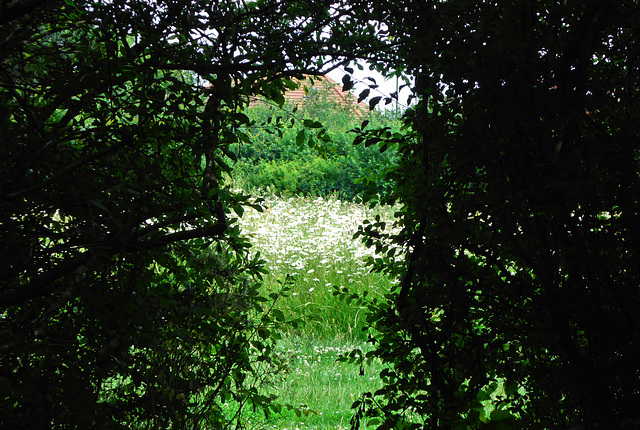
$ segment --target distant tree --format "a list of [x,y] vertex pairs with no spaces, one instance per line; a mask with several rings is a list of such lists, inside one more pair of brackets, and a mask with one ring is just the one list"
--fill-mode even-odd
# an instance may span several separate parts
[[[393,135],[365,128],[358,139],[366,143],[381,142],[399,147],[400,163],[382,174],[398,183],[387,200],[399,203],[399,233],[390,235],[374,223],[360,232],[385,252],[374,264],[402,280],[386,302],[371,303],[374,351],[369,354],[391,365],[381,374],[385,387],[357,402],[356,428],[364,417],[378,416],[380,429],[547,428],[619,429],[640,427],[640,161],[640,9],[634,1],[455,1],[397,2],[377,1],[369,19],[384,22],[399,48],[377,67],[382,70],[400,64],[402,71],[415,77],[415,94],[421,102],[403,116],[410,133]],[[397,261],[395,245],[404,248],[405,257]]]
[[281,314],[267,310],[257,288],[263,263],[252,257],[230,213],[241,214],[249,198],[226,189],[220,180],[228,169],[229,146],[243,137],[235,131],[249,119],[237,109],[253,94],[261,94],[280,104],[291,75],[325,72],[375,44],[357,42],[350,19],[359,2],[253,1],[40,1],[18,0],[2,3],[0,10],[0,381],[0,428],[222,428],[242,425],[242,415],[225,414],[221,406],[226,403],[271,410],[270,400],[258,391],[261,363],[270,363],[271,327]]

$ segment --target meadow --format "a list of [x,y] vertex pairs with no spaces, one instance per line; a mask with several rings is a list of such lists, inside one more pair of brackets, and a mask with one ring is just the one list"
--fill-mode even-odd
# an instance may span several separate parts
[[350,291],[361,293],[366,290],[371,295],[383,295],[392,285],[392,281],[380,274],[370,273],[362,259],[373,252],[352,237],[359,224],[378,215],[392,223],[394,209],[382,207],[371,209],[364,205],[334,198],[299,197],[281,198],[271,196],[265,198],[264,211],[247,210],[239,221],[244,234],[250,238],[255,250],[268,262],[270,273],[265,276],[263,288],[268,292],[280,289],[283,280],[290,277],[288,296],[281,299],[280,307],[290,318],[299,318],[303,321],[298,327],[285,332],[277,350],[286,364],[285,371],[274,380],[270,388],[283,403],[296,407],[261,423],[251,423],[259,427],[285,429],[343,429],[349,427],[352,403],[363,392],[374,391],[379,387],[378,375],[382,368],[381,363],[372,363],[361,370],[359,365],[335,361],[339,356],[357,348],[368,349],[364,308],[353,301],[341,300],[334,293],[336,288],[348,287]]

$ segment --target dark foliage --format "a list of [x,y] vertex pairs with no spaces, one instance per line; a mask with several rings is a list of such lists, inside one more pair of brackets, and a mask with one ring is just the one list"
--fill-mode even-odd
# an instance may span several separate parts
[[[640,261],[639,76],[640,40],[640,10],[635,2],[564,1],[511,1],[381,2],[371,17],[387,23],[394,39],[404,41],[386,64],[402,63],[405,72],[415,77],[415,93],[421,102],[403,117],[413,133],[386,139],[399,148],[400,164],[384,173],[398,184],[388,198],[401,204],[399,234],[388,237],[374,226],[361,231],[368,241],[392,252],[391,242],[405,247],[406,259],[399,263],[383,255],[375,266],[402,278],[388,302],[371,304],[375,351],[370,354],[392,365],[382,376],[386,387],[357,403],[356,427],[364,417],[379,416],[381,428],[560,428],[613,429],[640,427]],[[365,129],[359,138],[367,143],[386,136]]]
[[[220,179],[228,168],[229,145],[243,137],[236,130],[248,120],[239,110],[250,94],[261,94],[279,104],[289,76],[301,73],[322,73],[349,57],[335,52],[357,52],[357,43],[344,37],[350,33],[348,21],[331,30],[340,20],[347,20],[358,2],[337,8],[321,3],[278,1],[237,2],[175,1],[19,1],[2,2],[0,20],[0,422],[2,428],[219,428],[242,424],[241,408],[248,405],[268,412],[275,407],[257,389],[274,338],[270,314],[257,290],[262,263],[252,257],[230,214],[241,214],[248,197],[225,190]],[[237,406],[237,413],[221,410],[225,402]]]

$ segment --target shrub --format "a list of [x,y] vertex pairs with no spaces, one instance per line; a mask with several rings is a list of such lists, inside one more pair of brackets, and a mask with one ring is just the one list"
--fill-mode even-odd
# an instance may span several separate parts
[[[237,186],[246,190],[268,189],[278,195],[290,195],[297,194],[326,197],[331,194],[337,194],[348,200],[362,195],[357,179],[377,172],[395,163],[396,155],[394,148],[382,152],[378,146],[353,145],[355,134],[350,132],[365,119],[379,128],[399,129],[400,122],[379,112],[369,112],[365,118],[358,117],[351,109],[340,106],[326,97],[326,87],[305,101],[299,109],[289,104],[282,108],[265,104],[249,108],[246,112],[251,122],[245,131],[252,144],[236,144],[232,149],[238,160],[234,166],[234,180]],[[382,180],[379,184],[379,192],[383,192],[387,184]]]

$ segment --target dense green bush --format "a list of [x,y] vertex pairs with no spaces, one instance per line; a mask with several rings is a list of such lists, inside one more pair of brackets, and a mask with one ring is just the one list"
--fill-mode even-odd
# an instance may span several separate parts
[[[453,1],[433,2],[422,10],[387,1],[367,15],[387,23],[406,71],[416,77],[415,93],[421,101],[404,115],[410,133],[389,138],[398,145],[399,166],[385,173],[396,178],[396,187],[386,196],[399,205],[395,224],[399,232],[390,234],[382,222],[363,226],[360,233],[381,252],[373,267],[398,277],[398,286],[381,301],[371,304],[368,320],[375,328],[368,360],[380,359],[390,367],[380,374],[385,387],[362,397],[353,427],[371,417],[380,429],[558,429],[640,429],[640,317],[640,163],[638,119],[640,115],[639,69],[640,47],[638,6],[632,2]],[[382,135],[369,129],[358,140],[379,141]],[[379,68],[389,70],[397,61],[396,53]],[[396,257],[398,245],[406,251],[400,263]]]
[[[393,148],[383,152],[376,146],[353,145],[355,134],[350,132],[365,120],[379,128],[399,129],[400,124],[390,116],[379,112],[366,112],[360,117],[351,107],[338,104],[327,97],[328,87],[313,91],[299,108],[289,104],[281,107],[265,104],[252,107],[245,112],[251,121],[245,132],[252,144],[237,144],[232,148],[238,160],[234,166],[234,178],[236,185],[248,191],[267,189],[279,195],[304,195],[325,196],[336,194],[351,200],[361,194],[357,179],[369,175],[395,163],[396,154]],[[382,192],[386,184],[381,182],[377,191]]]
[[358,191],[353,180],[355,176],[353,169],[339,160],[320,157],[315,157],[304,160],[268,160],[262,161],[255,165],[251,165],[245,162],[238,162],[239,169],[252,172],[244,178],[244,185],[254,189],[262,189],[271,191],[277,194],[288,196],[298,194],[303,195],[326,196],[332,194],[338,194],[347,198],[352,198],[356,196]]

